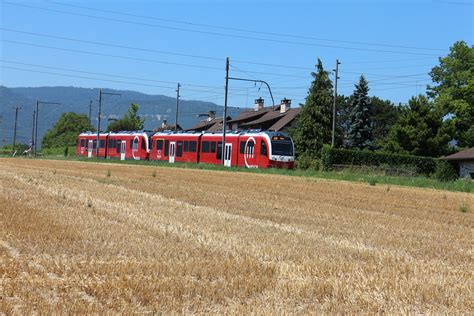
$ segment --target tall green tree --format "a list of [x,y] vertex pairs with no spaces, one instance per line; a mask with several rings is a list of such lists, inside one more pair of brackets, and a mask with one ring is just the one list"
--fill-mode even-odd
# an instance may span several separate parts
[[373,133],[374,145],[377,150],[382,147],[391,129],[396,123],[400,117],[401,113],[400,107],[396,106],[392,101],[386,100],[381,99],[375,96],[371,97],[371,102],[373,110]]
[[324,144],[330,144],[332,135],[332,117],[333,95],[333,87],[328,72],[324,70],[322,62],[318,59],[317,67],[317,72],[312,72],[313,80],[307,96],[305,104],[301,104],[302,109],[299,115],[298,124],[296,128],[292,131],[292,136],[294,140],[297,155],[301,156],[306,155],[312,157],[318,157]]
[[448,56],[439,59],[439,65],[434,67],[430,73],[433,82],[438,85],[428,87],[428,95],[433,98],[435,103],[443,112],[448,123],[454,124],[456,131],[454,136],[460,147],[470,147],[474,146],[474,46],[469,46],[463,41],[458,41],[450,49]]
[[117,132],[120,131],[135,131],[143,129],[144,123],[145,120],[140,118],[138,115],[139,105],[134,103],[132,103],[124,117],[115,121],[110,123],[107,129],[109,131]]
[[72,112],[68,112],[62,114],[56,123],[51,129],[47,131],[43,138],[42,144],[43,148],[61,148],[66,147],[75,146],[76,141],[78,134],[84,131],[91,131],[95,129],[91,126],[90,126],[88,117],[84,114],[79,114]]
[[373,117],[374,113],[371,101],[368,95],[369,88],[368,83],[364,76],[361,75],[358,84],[355,85],[355,89],[352,98],[352,103],[350,115],[350,127],[348,135],[348,147],[362,149],[372,148],[373,142]]
[[426,96],[420,95],[409,100],[409,104],[401,109],[402,113],[398,121],[392,128],[389,133],[383,149],[389,152],[395,153],[437,157],[451,153],[452,149],[449,144],[452,139],[454,131],[454,125],[445,123],[443,119],[443,112],[431,102]]

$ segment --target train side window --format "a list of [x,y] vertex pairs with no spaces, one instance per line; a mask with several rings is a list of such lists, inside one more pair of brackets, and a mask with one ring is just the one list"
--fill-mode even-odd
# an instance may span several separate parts
[[164,156],[168,156],[169,154],[169,140],[165,140],[164,145]]
[[267,156],[267,148],[266,144],[264,140],[261,140],[260,154],[266,156]]
[[216,151],[216,142],[211,142],[210,145],[210,151],[211,153],[215,153]]
[[134,148],[135,140],[135,139],[131,142],[130,143],[130,149],[133,149]]
[[183,143],[182,141],[178,141],[177,143],[176,154],[177,157],[182,157],[183,149]]
[[208,141],[203,141],[202,144],[202,152],[205,153],[209,153],[210,147],[210,142]]
[[197,148],[197,142],[195,141],[190,141],[189,144],[189,152],[196,152]]
[[105,140],[99,140],[99,148],[104,148],[105,146]]
[[121,145],[121,140],[115,140],[116,144],[116,149],[117,153],[120,153],[121,151],[121,147],[120,149]]
[[141,148],[142,150],[146,150],[146,144],[145,139],[142,139],[141,142]]
[[188,152],[189,150],[189,143],[188,141],[184,141],[183,146],[183,150],[184,152]]
[[162,150],[163,148],[163,140],[157,140],[157,150]]
[[85,141],[86,140],[82,139],[80,141],[80,147],[85,147]]
[[217,160],[221,160],[222,154],[222,143],[220,140],[217,144],[217,148],[216,157]]
[[241,141],[240,144],[240,154],[244,154],[246,142],[245,141]]

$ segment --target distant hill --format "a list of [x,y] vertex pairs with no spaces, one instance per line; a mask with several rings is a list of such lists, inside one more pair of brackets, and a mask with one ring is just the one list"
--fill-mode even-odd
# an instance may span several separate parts
[[[47,130],[52,127],[63,112],[89,113],[89,100],[98,101],[98,89],[74,87],[39,87],[31,88],[27,87],[11,88],[0,86],[0,147],[5,143],[11,143],[13,138],[14,118],[14,106],[18,105],[22,107],[18,115],[17,142],[30,143],[32,127],[32,116],[36,98],[45,101],[58,102],[62,105],[40,105],[38,131],[38,140],[40,141]],[[108,123],[106,118],[117,118],[123,116],[132,102],[140,104],[139,112],[140,116],[145,118],[145,129],[153,129],[161,124],[164,118],[170,124],[174,124],[175,119],[176,99],[162,95],[150,95],[134,91],[105,89],[104,92],[120,93],[122,97],[103,95],[102,112],[105,117],[101,121],[101,129],[105,129]],[[192,100],[180,100],[180,111],[179,124],[184,128],[189,128],[201,119],[196,116],[200,113],[206,113],[210,110],[216,111],[216,115],[222,115],[223,108],[214,103]],[[98,102],[94,102],[92,108],[92,122],[95,127],[97,123],[97,110]],[[235,117],[243,109],[229,107],[228,112],[231,117]]]

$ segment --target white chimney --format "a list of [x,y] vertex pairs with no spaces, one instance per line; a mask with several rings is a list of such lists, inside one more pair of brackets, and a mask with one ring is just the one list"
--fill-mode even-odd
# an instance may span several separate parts
[[264,99],[260,97],[261,98],[256,99],[255,102],[255,106],[254,110],[257,111],[263,110],[264,106]]
[[285,98],[281,100],[280,113],[284,113],[290,109],[291,107],[291,101],[292,100],[288,99]]
[[161,126],[162,130],[163,129],[167,128],[167,120],[165,119],[163,119]]
[[209,110],[208,115],[207,121],[213,121],[211,120],[215,119],[215,111],[210,111]]

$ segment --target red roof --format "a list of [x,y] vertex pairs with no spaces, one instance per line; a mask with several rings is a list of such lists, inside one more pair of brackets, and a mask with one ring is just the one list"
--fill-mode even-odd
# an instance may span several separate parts
[[448,156],[444,157],[444,159],[449,160],[474,160],[474,147],[456,153]]

